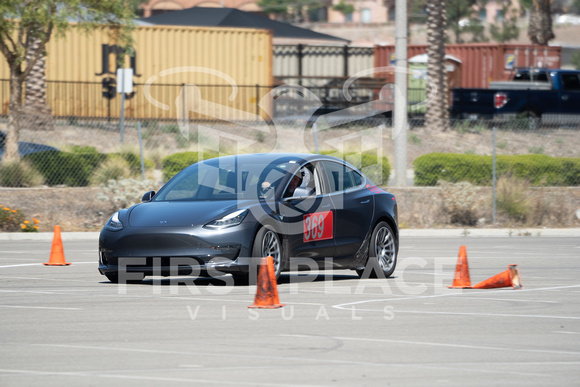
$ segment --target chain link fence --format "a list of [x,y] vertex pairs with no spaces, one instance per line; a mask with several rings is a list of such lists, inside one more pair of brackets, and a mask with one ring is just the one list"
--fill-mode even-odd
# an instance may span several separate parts
[[[157,189],[181,168],[200,159],[238,153],[279,152],[293,152],[324,153],[346,158],[374,180],[376,184],[394,192],[394,135],[391,119],[385,116],[363,117],[331,114],[310,119],[300,116],[279,117],[271,121],[225,121],[127,120],[121,129],[119,119],[66,117],[53,118],[50,129],[35,130],[33,125],[24,125],[19,134],[20,163],[0,162],[0,189],[52,187],[93,187],[95,200],[107,200],[112,209],[127,206],[139,200],[144,191]],[[562,203],[562,199],[545,192],[566,192],[580,186],[580,141],[578,124],[567,122],[538,123],[522,117],[501,122],[460,120],[453,120],[448,131],[426,126],[423,118],[410,118],[407,135],[407,186],[412,187],[434,187],[445,194],[442,206],[445,210],[446,224],[476,225],[481,218],[478,208],[482,191],[489,195],[493,189],[493,221],[508,213],[511,222],[529,223],[531,214],[537,219],[548,208],[533,197],[549,198],[551,208]],[[406,220],[402,210],[402,225],[434,226],[432,221],[416,222],[411,219],[417,211],[428,211],[409,208],[410,218]],[[8,118],[0,118],[0,155],[2,157]],[[565,212],[574,213],[580,198],[574,198]],[[8,201],[15,191],[3,191],[2,201]],[[563,225],[575,224],[573,216],[561,221]],[[492,217],[486,209],[487,225]],[[533,223],[543,224],[536,219]]]
[[[2,164],[0,171],[0,186],[8,187],[57,186],[89,186],[105,182],[111,177],[152,178],[161,184],[169,177],[164,169],[164,160],[175,153],[190,152],[198,153],[200,158],[228,154],[266,152],[336,153],[339,157],[347,153],[374,152],[390,164],[387,175],[380,176],[377,184],[392,185],[394,172],[394,134],[390,119],[382,116],[370,117],[343,116],[331,114],[310,119],[290,116],[275,119],[271,122],[262,121],[226,121],[126,120],[122,129],[118,119],[54,118],[50,130],[35,130],[26,124],[19,134],[19,146],[22,168],[30,173],[17,176],[17,166]],[[407,138],[407,185],[412,186],[434,186],[441,180],[451,182],[467,181],[478,186],[492,186],[493,155],[496,155],[496,174],[497,178],[507,175],[519,178],[534,186],[580,186],[580,138],[577,125],[540,125],[530,129],[530,123],[523,119],[506,122],[500,124],[487,121],[453,120],[448,130],[426,127],[424,119],[409,119]],[[0,119],[0,156],[3,156],[7,119]]]

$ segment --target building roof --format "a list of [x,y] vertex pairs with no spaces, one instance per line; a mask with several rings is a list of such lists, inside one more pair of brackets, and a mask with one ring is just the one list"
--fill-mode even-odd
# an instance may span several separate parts
[[335,43],[347,44],[349,40],[317,32],[290,24],[269,19],[250,12],[246,12],[233,8],[215,8],[193,7],[187,9],[169,12],[145,18],[138,19],[138,23],[142,25],[163,25],[186,26],[229,27],[267,29],[272,31],[274,38],[295,39],[304,39],[322,41],[331,41]]

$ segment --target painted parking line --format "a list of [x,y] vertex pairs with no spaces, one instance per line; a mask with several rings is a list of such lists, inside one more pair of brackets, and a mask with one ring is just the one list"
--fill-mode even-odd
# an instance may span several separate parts
[[[6,265],[0,266],[0,269],[3,268],[22,267],[31,266],[44,266],[44,264],[42,263],[31,263],[27,264],[22,264],[10,265]],[[70,263],[76,265],[79,264],[98,264],[94,261],[90,262],[72,262]]]
[[0,305],[0,308],[7,308],[28,309],[36,309],[57,310],[84,310],[81,308],[75,308],[55,307],[50,307],[30,306],[10,305]]
[[[572,316],[563,316],[541,315],[518,314],[496,313],[480,313],[458,312],[432,311],[421,311],[403,310],[391,309],[392,313],[424,314],[439,315],[469,316],[488,317],[510,317],[533,318],[548,319],[571,320],[580,320],[580,317]],[[357,309],[357,311],[372,311],[376,312],[380,310],[374,310]],[[380,312],[385,312],[381,309]]]
[[[231,381],[211,379],[164,377],[137,375],[126,375],[98,372],[51,372],[10,369],[0,369],[0,373],[9,374],[35,376],[59,376],[88,377],[93,378],[97,377],[102,378],[123,379],[130,380],[153,381],[168,382],[176,382],[192,384],[204,384],[202,385],[216,384],[222,386],[230,385],[239,386],[286,386],[290,387],[295,385],[277,383],[263,383],[251,382]],[[304,387],[315,387],[321,385],[304,385]]]
[[5,268],[18,267],[35,266],[42,266],[42,263],[29,263],[31,264],[26,264],[8,265],[0,266],[0,268]]

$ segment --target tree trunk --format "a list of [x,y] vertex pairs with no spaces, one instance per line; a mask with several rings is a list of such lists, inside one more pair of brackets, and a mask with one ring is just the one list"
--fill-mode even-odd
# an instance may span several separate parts
[[10,72],[10,93],[9,112],[7,130],[5,144],[5,153],[2,162],[6,163],[17,162],[20,160],[18,149],[18,137],[19,133],[21,116],[23,83],[19,68],[15,65],[11,65]]
[[555,38],[555,36],[552,30],[552,20],[550,0],[534,0],[532,4],[529,22],[528,35],[532,44],[547,45],[549,41]]
[[428,44],[427,51],[428,59],[427,74],[428,82],[427,86],[428,96],[436,92],[436,96],[428,103],[425,117],[427,126],[432,129],[444,131],[448,129],[449,122],[448,103],[448,87],[444,61],[445,57],[445,43],[446,17],[445,0],[428,0],[427,5],[427,36]]
[[[53,129],[53,124],[51,110],[46,101],[46,77],[45,73],[46,67],[46,56],[41,56],[35,63],[26,79],[25,90],[25,100],[23,110],[22,110],[24,122],[21,122],[21,127],[33,130],[48,130]],[[34,39],[27,53],[26,59],[28,63],[40,49],[40,39]]]

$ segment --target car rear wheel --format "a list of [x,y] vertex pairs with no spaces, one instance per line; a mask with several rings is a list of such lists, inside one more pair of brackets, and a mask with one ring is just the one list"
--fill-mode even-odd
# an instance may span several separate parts
[[369,248],[369,257],[366,266],[364,270],[356,270],[360,277],[379,278],[388,278],[393,274],[397,262],[398,248],[395,236],[390,225],[382,220],[374,229],[371,238]]

